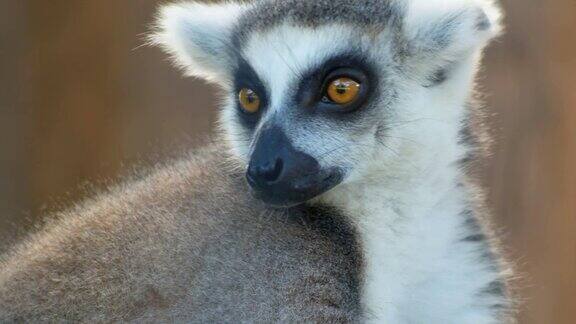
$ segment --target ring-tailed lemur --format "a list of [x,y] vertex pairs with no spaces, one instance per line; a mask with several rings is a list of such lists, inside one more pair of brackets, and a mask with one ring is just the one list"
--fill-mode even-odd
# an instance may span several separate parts
[[226,145],[214,144],[143,177],[118,186],[64,213],[42,230],[16,246],[2,260],[0,276],[0,322],[70,321],[199,322],[354,322],[405,323],[500,323],[508,320],[511,303],[507,295],[505,271],[477,208],[477,190],[468,180],[462,163],[474,153],[467,135],[467,103],[471,100],[475,75],[483,47],[500,32],[498,8],[489,0],[266,0],[249,3],[202,4],[194,2],[169,5],[162,8],[154,42],[162,46],[188,74],[219,84],[225,92],[220,124]]

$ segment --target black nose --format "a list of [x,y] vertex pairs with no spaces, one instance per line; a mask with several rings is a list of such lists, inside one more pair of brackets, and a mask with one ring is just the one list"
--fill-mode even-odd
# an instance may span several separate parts
[[253,152],[251,158],[246,177],[254,193],[257,197],[270,204],[280,206],[287,206],[299,204],[315,197],[330,188],[338,181],[339,177],[322,172],[320,165],[316,159],[294,147],[280,128],[266,128],[260,133]]
[[252,187],[259,190],[273,192],[279,195],[284,191],[296,190],[306,188],[308,182],[313,182],[320,173],[320,167],[317,161],[307,154],[297,151],[286,141],[279,145],[268,146],[264,143],[254,152],[247,173],[247,179]]
[[257,182],[273,183],[279,179],[284,167],[284,162],[282,157],[275,157],[277,158],[267,159],[258,163],[254,163],[250,165],[248,172],[248,176],[252,181]]

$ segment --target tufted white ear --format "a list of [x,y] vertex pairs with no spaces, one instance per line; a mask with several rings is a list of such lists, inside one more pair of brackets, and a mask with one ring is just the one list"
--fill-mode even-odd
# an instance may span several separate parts
[[187,75],[203,78],[211,82],[222,83],[228,82],[230,78],[230,70],[235,63],[231,37],[234,26],[240,14],[245,10],[246,6],[238,3],[206,4],[194,2],[171,4],[161,8],[156,25],[156,31],[151,38],[152,44],[158,45],[171,55],[175,63],[185,71]]
[[490,0],[412,0],[407,2],[407,15],[404,22],[408,44],[411,53],[420,59],[425,57],[427,62],[435,62],[439,67],[459,60],[484,48],[490,40],[499,35],[501,31],[500,21],[501,17],[501,10]]

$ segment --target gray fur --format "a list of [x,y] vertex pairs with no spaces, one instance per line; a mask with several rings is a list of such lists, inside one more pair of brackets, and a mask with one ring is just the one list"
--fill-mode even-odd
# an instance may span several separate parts
[[[497,240],[497,236],[493,231],[488,221],[489,213],[480,198],[476,196],[476,201],[470,202],[470,208],[462,212],[463,225],[470,234],[462,239],[462,243],[476,246],[478,253],[481,257],[484,264],[495,270],[508,268],[509,266],[503,258],[501,249]],[[503,275],[498,279],[491,282],[483,289],[478,293],[480,299],[485,298],[489,300],[494,297],[497,297],[497,302],[492,302],[490,306],[503,322],[512,320],[514,308],[511,284],[514,279],[509,275]],[[470,190],[480,192],[476,185],[468,182],[465,186]]]
[[299,26],[317,27],[321,25],[332,23],[338,23],[352,25],[359,28],[373,28],[380,29],[392,26],[399,27],[405,8],[397,2],[386,0],[358,0],[354,1],[346,0],[318,0],[312,1],[290,0],[255,0],[256,5],[246,12],[240,19],[235,37],[238,40],[243,40],[251,33],[264,31],[287,21]]
[[212,145],[170,166],[158,169],[145,179],[121,186],[73,210],[63,213],[58,221],[16,246],[0,265],[0,322],[109,322],[114,321],[147,322],[344,322],[357,321],[360,315],[359,288],[361,260],[354,233],[336,211],[321,207],[301,207],[288,210],[273,210],[250,198],[241,175],[229,171],[228,158],[220,153],[224,148]]

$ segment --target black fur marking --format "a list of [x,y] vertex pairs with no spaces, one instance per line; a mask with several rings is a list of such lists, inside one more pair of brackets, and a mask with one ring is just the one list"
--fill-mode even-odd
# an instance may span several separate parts
[[465,227],[469,229],[470,231],[474,233],[481,232],[482,230],[481,226],[480,225],[476,219],[474,215],[474,211],[469,209],[462,212],[462,215],[465,220],[464,223]]
[[492,271],[497,272],[499,271],[499,263],[497,254],[494,250],[489,237],[484,234],[485,230],[476,216],[474,210],[468,210],[462,213],[462,217],[464,217],[463,226],[466,232],[470,234],[460,240],[462,242],[468,244],[475,244],[475,250],[478,254],[477,255],[480,263],[487,265]]
[[478,143],[477,139],[473,132],[472,127],[469,122],[467,117],[466,120],[462,123],[464,124],[459,133],[459,144],[463,144],[472,147],[476,146]]
[[511,304],[506,301],[510,300],[510,296],[507,285],[504,281],[500,280],[494,280],[488,284],[485,288],[480,291],[480,295],[484,295],[484,296],[500,298],[501,301],[495,303],[489,306],[499,317],[506,318],[510,315],[511,308]]
[[467,210],[462,213],[462,215],[465,219],[464,222],[464,226],[470,234],[462,239],[463,242],[476,243],[483,242],[487,242],[488,240],[487,236],[483,233],[483,229],[474,215],[474,211],[470,210]]
[[464,167],[465,168],[469,165],[475,161],[475,154],[468,152],[464,157],[459,160],[458,160],[457,164]]
[[492,282],[480,292],[483,294],[495,296],[504,297],[506,296],[506,288],[505,284],[501,281],[500,280],[496,280]]
[[469,236],[465,238],[464,237],[464,241],[471,242],[481,242],[486,240],[487,238],[484,234],[478,233],[480,234],[474,234]]
[[432,87],[437,86],[445,82],[448,78],[448,74],[446,69],[441,69],[437,71],[434,74],[428,78],[429,84],[428,84],[424,86],[428,88]]
[[244,88],[250,89],[256,92],[260,99],[261,103],[260,109],[257,113],[251,114],[245,113],[241,108],[239,102],[237,102],[238,107],[237,108],[239,119],[244,126],[250,129],[254,129],[261,117],[268,107],[269,103],[269,92],[265,84],[261,80],[249,63],[243,57],[238,57],[238,67],[234,75],[234,89],[235,93],[232,95],[236,97],[240,90]]
[[[354,122],[357,117],[371,107],[371,103],[378,88],[379,80],[377,76],[375,65],[370,62],[360,53],[351,52],[337,55],[327,60],[319,66],[312,68],[303,74],[303,78],[298,87],[294,100],[297,105],[302,106],[301,113],[306,115],[320,113],[324,114],[331,119],[347,122]],[[341,106],[323,102],[322,97],[326,91],[327,83],[340,76],[350,77],[361,83],[362,87],[359,99],[353,103],[346,106]]]
[[478,131],[474,129],[473,120],[473,108],[469,107],[468,110],[467,115],[461,123],[462,123],[459,133],[459,139],[458,143],[466,147],[468,151],[464,157],[458,162],[459,165],[465,168],[471,165],[475,161],[482,155],[482,149],[480,136],[478,135]]
[[476,25],[476,29],[479,31],[485,31],[491,28],[491,23],[488,17],[484,11],[481,11],[477,19]]
[[471,123],[466,119],[462,124],[462,128],[460,128],[458,143],[467,147],[468,151],[464,157],[458,161],[458,164],[465,167],[471,164],[476,158],[478,151],[478,140],[474,134]]

